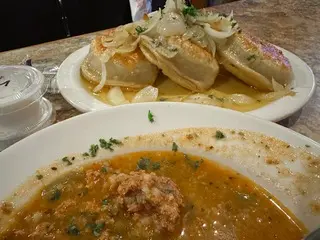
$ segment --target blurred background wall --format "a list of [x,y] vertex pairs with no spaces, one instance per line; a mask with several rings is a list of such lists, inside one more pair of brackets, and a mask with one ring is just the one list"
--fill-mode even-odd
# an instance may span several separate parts
[[[128,23],[132,21],[129,0],[27,0],[0,0],[0,7],[1,10],[0,19],[2,25],[1,29],[0,46],[0,52],[46,42],[96,31],[111,28],[123,24]],[[192,0],[191,2],[198,8],[205,7],[232,1],[234,0]],[[152,0],[152,7],[153,10],[163,7],[165,0]]]

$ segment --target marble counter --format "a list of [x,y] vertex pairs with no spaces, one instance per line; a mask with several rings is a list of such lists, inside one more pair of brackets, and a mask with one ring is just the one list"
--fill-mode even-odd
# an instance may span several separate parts
[[[215,7],[218,11],[228,13],[233,10],[236,18],[243,29],[266,40],[293,52],[305,61],[312,69],[315,75],[317,84],[316,91],[312,98],[303,109],[292,116],[280,122],[280,124],[320,142],[320,53],[320,19],[320,4],[319,0],[245,0],[222,5]],[[93,33],[57,41],[15,50],[6,52],[0,53],[0,64],[19,64],[28,55],[32,60],[33,66],[46,73],[46,77],[50,79],[54,77],[55,70],[70,53],[90,43],[95,34]],[[57,121],[62,121],[68,118],[81,114],[74,108],[65,101],[59,93],[52,92],[45,95],[53,103],[57,113]]]

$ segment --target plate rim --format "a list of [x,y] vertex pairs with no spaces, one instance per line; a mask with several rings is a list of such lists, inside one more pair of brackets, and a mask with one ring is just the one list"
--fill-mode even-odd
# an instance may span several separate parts
[[[73,52],[62,62],[59,68],[57,75],[57,84],[61,94],[65,100],[79,111],[83,113],[88,112],[95,111],[103,109],[107,109],[115,107],[104,103],[94,97],[87,92],[85,94],[87,98],[96,103],[99,109],[95,109],[81,102],[71,95],[71,96],[64,91],[67,82],[62,75],[69,74],[69,75],[73,73],[70,66],[75,63],[79,64],[86,55],[90,48],[90,44],[89,44]],[[279,114],[275,116],[271,113],[268,117],[262,115],[267,113],[274,108],[273,104],[286,104],[282,98],[275,101],[262,107],[245,113],[268,121],[277,122],[282,120],[292,115],[304,107],[311,98],[315,92],[316,88],[316,83],[314,74],[310,66],[303,60],[295,54],[285,49],[275,45],[277,48],[286,54],[292,55],[302,63],[304,68],[310,75],[310,79],[309,84],[311,84],[311,87],[299,87],[299,89],[309,89],[309,90],[300,101],[298,105],[291,105],[290,111],[286,111],[281,115]],[[79,80],[69,80],[74,82]],[[287,105],[283,106],[283,107],[287,108]],[[298,89],[297,87],[292,90]],[[278,109],[279,105],[275,108]],[[74,62],[74,58],[77,58]],[[263,114],[259,113],[262,112]]]
[[[15,143],[9,147],[0,152],[0,156],[9,151],[13,148],[19,147],[19,145],[24,144],[29,141],[41,134],[46,134],[46,132],[54,131],[54,129],[63,125],[72,125],[73,122],[80,121],[81,118],[90,118],[91,116],[103,114],[111,114],[115,111],[121,111],[122,108],[144,108],[145,106],[149,106],[148,109],[156,109],[160,105],[167,106],[168,108],[177,106],[181,105],[181,108],[207,108],[208,111],[220,111],[227,115],[238,115],[248,119],[248,120],[262,124],[269,128],[279,129],[279,131],[284,131],[288,134],[296,137],[302,140],[311,144],[320,150],[320,143],[298,132],[284,126],[278,124],[274,122],[263,119],[256,116],[233,110],[225,108],[221,108],[216,106],[197,104],[178,102],[143,102],[145,103],[128,104],[116,106],[109,108],[92,111],[69,118],[63,121],[58,122],[45,128],[38,131]],[[261,132],[259,133],[276,138],[283,141],[280,137]],[[256,131],[244,129],[246,130],[255,132]],[[213,127],[211,124],[209,127]],[[1,159],[0,164],[1,166]]]

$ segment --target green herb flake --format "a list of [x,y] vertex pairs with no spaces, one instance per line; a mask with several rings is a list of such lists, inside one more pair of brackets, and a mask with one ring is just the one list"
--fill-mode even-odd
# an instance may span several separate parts
[[36,177],[39,181],[40,180],[43,178],[43,175],[39,174],[37,174]]
[[90,147],[89,152],[91,157],[96,157],[97,155],[98,149],[99,151],[99,146],[96,144],[92,144]]
[[174,142],[173,141],[172,147],[172,151],[177,152],[178,150],[178,145]]
[[310,148],[311,146],[307,144],[305,146],[306,148]]
[[61,195],[61,190],[60,190],[56,188],[52,191],[50,198],[48,198],[52,201],[56,201],[60,199]]
[[147,158],[143,157],[141,158],[140,159],[137,164],[137,168],[143,170],[148,170],[150,165],[151,160]]
[[101,234],[105,226],[105,223],[97,223],[99,224],[94,224],[94,227],[92,228],[92,232],[95,237],[99,237]]
[[254,55],[249,55],[251,56],[247,57],[247,61],[256,60],[256,56],[253,54]]
[[141,157],[139,161],[137,163],[137,169],[144,170],[149,170],[153,171],[155,170],[159,170],[161,166],[159,162],[152,162],[149,158],[143,157]]
[[232,22],[231,25],[232,28],[234,28],[237,23],[238,22]]
[[108,202],[108,199],[103,199],[102,201],[102,205],[104,205],[104,206],[108,204],[109,200]]
[[100,147],[107,150],[114,151],[114,149],[112,147],[112,143],[110,142],[108,142],[104,139],[99,139]]
[[190,157],[186,154],[184,154],[184,157],[187,164],[195,170],[197,170],[203,162],[204,161],[203,159],[194,161],[190,159]]
[[72,163],[69,159],[68,157],[64,157],[63,159],[62,157],[62,161],[66,163],[68,164],[66,165],[72,165]]
[[242,132],[237,133],[241,136],[244,136],[244,133]]
[[151,166],[151,170],[159,170],[161,166],[159,162],[153,162]]
[[216,130],[215,138],[218,140],[225,138],[225,137],[224,133],[218,130],[217,132]]
[[86,152],[81,155],[84,157],[89,157],[90,156],[88,152]]
[[148,29],[140,26],[137,26],[135,29],[138,34],[140,34],[147,30]]
[[122,145],[122,142],[116,139],[111,138],[110,137],[109,142],[115,145]]
[[193,16],[193,17],[197,16],[198,12],[198,10],[192,5],[190,6],[188,6],[183,9],[183,11],[182,11],[184,16],[187,15]]
[[102,174],[103,173],[107,173],[108,171],[107,167],[103,166],[101,169]]
[[100,147],[107,150],[114,151],[114,150],[113,146],[116,145],[120,145],[124,144],[120,141],[116,139],[112,138],[110,138],[109,141],[107,141],[104,139],[99,139]]
[[80,231],[75,224],[71,224],[67,229],[67,232],[69,235],[76,236],[80,235]]
[[154,121],[154,116],[150,110],[148,112],[148,116],[149,122],[153,123]]

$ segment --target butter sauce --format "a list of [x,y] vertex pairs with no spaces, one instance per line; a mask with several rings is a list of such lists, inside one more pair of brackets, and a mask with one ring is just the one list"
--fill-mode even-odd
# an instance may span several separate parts
[[[262,107],[272,102],[270,99],[261,100],[259,96],[266,94],[244,83],[230,73],[222,69],[216,79],[214,84],[211,89],[203,93],[211,98],[215,98],[218,106],[243,112],[251,111]],[[189,96],[196,93],[182,87],[177,84],[164,75],[160,73],[156,81],[153,85],[159,89],[158,101],[165,101],[182,102]],[[107,104],[111,104],[107,101],[106,96],[110,87],[106,86],[99,92],[94,94],[93,90],[97,83],[89,81],[82,77],[82,84],[87,91],[99,100]],[[253,99],[253,103],[243,104],[238,104],[230,100],[231,94],[243,94]],[[139,90],[127,88],[121,88],[126,99],[130,101]]]

